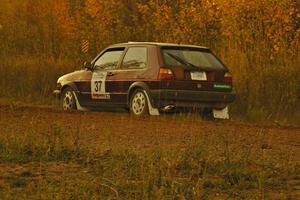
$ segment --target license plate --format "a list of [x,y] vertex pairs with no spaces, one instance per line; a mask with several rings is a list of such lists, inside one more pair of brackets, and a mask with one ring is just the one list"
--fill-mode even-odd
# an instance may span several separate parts
[[207,77],[205,72],[191,72],[191,79],[194,80],[207,80]]

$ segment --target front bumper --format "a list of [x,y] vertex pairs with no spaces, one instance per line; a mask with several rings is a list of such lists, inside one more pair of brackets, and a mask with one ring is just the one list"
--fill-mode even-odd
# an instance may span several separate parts
[[235,94],[231,92],[225,92],[205,91],[201,91],[179,90],[170,90],[163,89],[159,90],[151,90],[151,95],[154,102],[153,102],[155,106],[159,108],[162,107],[169,105],[173,105],[179,107],[207,107],[222,108],[224,107],[235,100]]

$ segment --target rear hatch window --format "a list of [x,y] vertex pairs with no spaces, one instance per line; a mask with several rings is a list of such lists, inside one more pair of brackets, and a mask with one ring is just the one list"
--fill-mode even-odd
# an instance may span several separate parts
[[232,81],[228,81],[226,75],[228,71],[227,67],[208,49],[204,48],[177,46],[162,46],[161,49],[163,57],[164,63],[163,68],[170,68],[173,74],[173,78],[177,85],[181,85],[182,89],[193,90],[204,90],[225,91],[231,90]]
[[205,70],[215,70],[226,69],[224,65],[207,49],[196,48],[182,47],[162,47],[162,51],[164,60],[166,66],[179,66],[192,67],[196,67]]

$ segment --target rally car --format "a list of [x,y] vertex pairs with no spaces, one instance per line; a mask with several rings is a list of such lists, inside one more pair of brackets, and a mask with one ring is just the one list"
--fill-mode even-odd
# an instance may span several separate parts
[[128,108],[132,114],[138,116],[147,114],[156,115],[163,111],[172,110],[178,108],[201,108],[212,111],[215,117],[224,118],[228,118],[228,104],[234,101],[235,97],[232,84],[232,76],[228,69],[219,58],[217,58],[209,48],[200,46],[176,44],[144,42],[130,42],[126,43],[116,44],[110,46],[105,49],[91,62],[85,62],[84,69],[67,74],[59,78],[57,82],[57,86],[54,92],[61,100],[61,105],[64,110],[72,110],[77,109],[81,110],[92,109],[107,107],[121,107]]

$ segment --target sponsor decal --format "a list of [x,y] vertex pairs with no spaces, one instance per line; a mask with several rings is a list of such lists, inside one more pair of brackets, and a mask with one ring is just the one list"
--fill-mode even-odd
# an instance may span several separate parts
[[91,82],[91,98],[94,99],[110,99],[110,94],[105,92],[105,81],[107,76],[107,72],[100,72],[94,71],[93,74]]
[[231,89],[231,85],[223,84],[214,84],[214,88],[221,89]]

